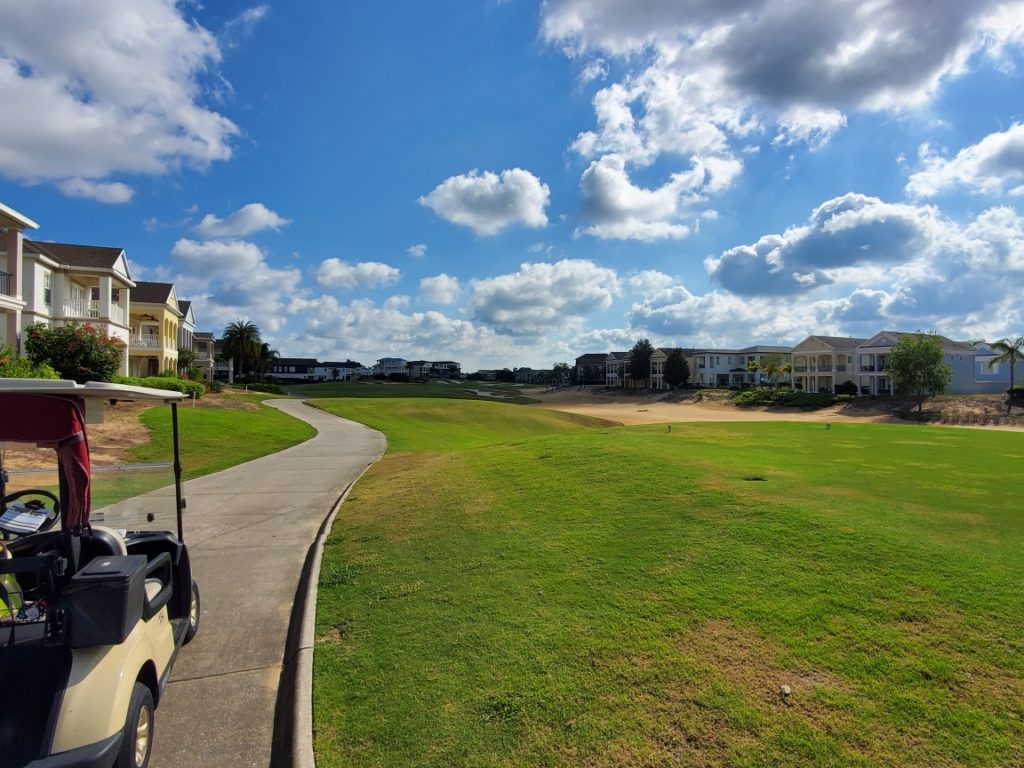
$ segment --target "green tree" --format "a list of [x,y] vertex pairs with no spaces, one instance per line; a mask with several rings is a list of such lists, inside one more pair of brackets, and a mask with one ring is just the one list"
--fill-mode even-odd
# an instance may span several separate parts
[[195,351],[187,348],[178,348],[178,362],[179,374],[187,374],[194,366],[197,356]]
[[263,381],[273,364],[279,357],[277,350],[271,349],[268,343],[263,342],[260,346],[259,354],[254,364],[255,371],[259,380]]
[[228,358],[234,360],[236,372],[240,375],[252,370],[259,358],[262,346],[262,341],[259,328],[252,322],[239,319],[226,326],[223,335],[223,354]]
[[780,377],[789,371],[787,364],[782,355],[776,354],[763,356],[760,366],[762,373],[767,376],[770,384],[776,385]]
[[942,394],[948,388],[952,375],[952,368],[943,362],[944,354],[940,338],[936,334],[919,332],[901,337],[886,356],[885,368],[892,380],[897,394],[914,399],[917,403],[919,413],[923,408],[924,400],[930,395]]
[[1017,361],[1024,361],[1024,336],[1019,336],[1012,341],[1006,338],[991,344],[990,348],[999,354],[987,364],[990,369],[1001,363],[1008,363],[1010,375],[1010,389],[1014,386],[1016,381],[1015,374],[1015,365]]
[[752,358],[747,361],[746,366],[748,373],[752,374],[754,378],[754,384],[759,383],[757,379],[757,373],[763,368],[757,359]]
[[645,385],[649,383],[650,371],[650,360],[655,350],[648,339],[639,339],[630,352],[629,371],[631,377],[634,382],[643,381]]
[[554,365],[552,369],[551,378],[552,383],[556,385],[565,385],[569,383],[571,375],[571,369],[568,363],[564,362],[561,362]]
[[681,349],[677,348],[670,352],[665,362],[663,371],[664,381],[672,388],[676,388],[680,387],[688,382],[690,377],[690,370],[689,365]]
[[38,366],[46,362],[56,371],[60,378],[73,380],[79,383],[91,381],[109,381],[119,370],[123,356],[122,350],[112,338],[90,325],[71,324],[53,328],[40,324],[30,325],[25,332],[25,350],[30,361]]

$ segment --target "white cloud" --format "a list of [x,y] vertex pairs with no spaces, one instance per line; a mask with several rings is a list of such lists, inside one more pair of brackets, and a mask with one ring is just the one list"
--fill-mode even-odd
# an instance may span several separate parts
[[336,258],[329,258],[321,263],[316,276],[317,283],[326,287],[350,290],[359,287],[368,288],[385,286],[397,282],[400,277],[401,273],[398,269],[379,262],[360,262],[352,264]]
[[931,100],[945,81],[965,72],[980,54],[997,57],[1024,40],[1024,4],[1018,1],[942,2],[938,8],[897,0],[857,4],[839,0],[803,0],[771,4],[758,0],[727,0],[712,3],[597,0],[552,0],[542,6],[542,36],[570,56],[593,62],[615,56],[626,70],[623,77],[594,94],[596,129],[579,134],[573,148],[587,158],[614,152],[634,164],[647,165],[663,154],[730,157],[729,144],[773,124],[777,144],[805,143],[813,148],[821,145],[843,127],[850,112],[915,109]]
[[278,230],[292,221],[281,216],[261,203],[256,202],[245,205],[222,220],[213,213],[205,215],[195,229],[196,233],[205,238],[215,238],[242,237],[267,229]]
[[426,244],[421,243],[410,246],[407,250],[408,255],[415,258],[420,258],[426,255],[428,249]]
[[477,235],[494,235],[510,225],[518,224],[537,229],[547,225],[546,207],[549,201],[549,188],[530,172],[517,168],[501,171],[500,176],[490,171],[482,173],[475,169],[464,175],[450,177],[428,194],[417,201],[450,222],[471,228]]
[[227,323],[240,318],[254,320],[264,333],[266,342],[273,341],[273,334],[283,329],[287,322],[286,306],[301,293],[302,274],[298,268],[280,269],[268,265],[261,249],[255,244],[243,241],[221,241],[199,242],[182,238],[171,248],[172,263],[177,272],[159,276],[174,283],[179,297],[196,302],[197,320],[202,329],[219,333]]
[[134,190],[129,186],[120,182],[95,182],[80,178],[71,178],[58,182],[58,188],[67,196],[96,200],[104,203],[117,204],[129,202],[134,194]]
[[627,282],[630,288],[644,294],[652,294],[665,289],[673,285],[675,281],[673,277],[667,274],[654,270],[644,270],[628,278]]
[[98,0],[88,3],[68,3],[55,0],[39,0],[29,3],[5,3],[0,68],[0,100],[7,114],[22,118],[0,120],[0,174],[24,181],[79,179],[97,181],[115,173],[161,174],[183,165],[200,168],[232,156],[231,140],[240,132],[232,121],[202,104],[203,79],[221,60],[221,51],[214,36],[196,22],[186,19],[177,4],[168,0]]
[[443,305],[453,304],[458,298],[460,291],[460,285],[458,279],[443,273],[438,275],[421,279],[420,284],[420,289],[424,296],[435,303]]
[[895,264],[912,259],[912,255],[933,248],[945,226],[934,208],[885,203],[877,198],[851,193],[824,203],[813,211],[807,225],[787,229],[784,233],[765,235],[753,244],[737,246],[706,260],[706,266],[712,278],[728,290],[743,295],[781,295],[802,293],[835,282],[841,269],[868,264]]
[[552,329],[578,325],[586,315],[607,309],[621,290],[617,274],[613,270],[599,266],[588,260],[565,259],[554,263],[523,263],[517,273],[471,281],[473,318],[495,328],[498,332],[511,335],[535,335]]
[[[948,159],[936,154],[928,144],[922,145],[919,154],[923,170],[913,174],[906,185],[908,195],[919,198],[932,197],[952,188],[963,186],[975,192],[986,194],[999,194],[1009,185],[1019,184],[1024,178],[1024,124],[1016,123],[1005,131],[990,134],[976,144],[960,150],[954,158]],[[1011,193],[1019,187],[1011,188]]]
[[174,244],[171,255],[190,270],[194,270],[198,274],[221,274],[233,271],[243,279],[247,269],[253,269],[264,260],[263,253],[257,245],[243,241],[225,241],[199,242],[183,237]]
[[269,10],[269,6],[263,4],[245,9],[225,24],[221,36],[226,46],[236,48],[240,40],[251,35],[256,25],[265,18]]
[[738,160],[722,160],[694,161],[689,171],[673,174],[669,181],[659,188],[651,190],[638,187],[631,182],[622,156],[609,155],[591,163],[581,178],[584,211],[594,224],[579,231],[605,239],[634,239],[645,241],[683,238],[689,234],[689,228],[678,221],[692,206],[705,199],[705,192],[727,187],[742,168]]

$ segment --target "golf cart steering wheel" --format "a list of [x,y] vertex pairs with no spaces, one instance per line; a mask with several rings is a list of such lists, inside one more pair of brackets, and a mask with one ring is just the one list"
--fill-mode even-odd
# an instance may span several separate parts
[[57,496],[49,491],[41,489],[25,489],[8,494],[0,498],[0,513],[11,503],[26,496],[40,496],[52,501],[52,508],[49,509],[43,508],[47,513],[47,518],[36,532],[40,532],[48,530],[54,526],[61,518],[60,502]]

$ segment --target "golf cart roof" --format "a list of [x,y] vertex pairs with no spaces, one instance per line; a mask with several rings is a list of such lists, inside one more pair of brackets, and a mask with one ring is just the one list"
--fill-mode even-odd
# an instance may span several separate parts
[[178,402],[186,398],[183,393],[167,390],[104,382],[89,382],[82,384],[69,380],[15,379],[0,379],[0,394],[9,393],[78,397],[89,400],[142,401],[154,401],[167,403]]

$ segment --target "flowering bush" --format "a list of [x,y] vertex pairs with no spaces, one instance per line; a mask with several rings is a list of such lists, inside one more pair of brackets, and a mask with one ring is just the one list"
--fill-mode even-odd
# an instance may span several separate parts
[[114,340],[90,325],[73,324],[52,328],[36,323],[25,330],[25,347],[29,360],[36,364],[48,363],[63,378],[82,383],[89,381],[109,381],[119,368],[123,353]]
[[8,346],[0,344],[0,378],[21,378],[58,379],[59,375],[48,363],[34,364],[29,359],[19,356]]

